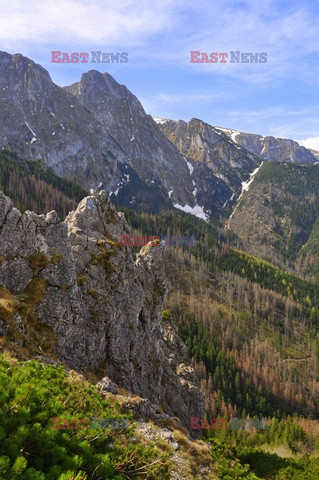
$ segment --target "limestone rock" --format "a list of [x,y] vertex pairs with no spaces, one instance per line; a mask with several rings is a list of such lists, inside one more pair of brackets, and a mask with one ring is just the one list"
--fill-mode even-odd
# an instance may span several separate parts
[[24,290],[30,282],[32,278],[32,270],[29,266],[26,260],[22,259],[14,259],[11,261],[2,261],[0,264],[0,283],[14,293],[18,293]]
[[100,386],[105,390],[116,391],[118,386],[144,398],[147,405],[151,405],[156,414],[157,409],[167,415],[179,417],[185,426],[189,426],[189,417],[202,416],[204,405],[195,373],[187,357],[186,347],[178,336],[176,327],[167,321],[163,324],[161,316],[168,288],[163,265],[163,246],[149,246],[143,248],[135,260],[130,247],[120,246],[121,234],[130,231],[123,214],[117,213],[105,192],[101,191],[83,199],[76,210],[70,213],[64,222],[60,221],[55,212],[38,216],[31,212],[21,213],[13,207],[9,199],[0,193],[0,285],[5,288],[6,304],[11,307],[1,315],[2,309],[0,304],[1,334],[6,334],[9,323],[18,332],[17,343],[26,346],[32,330],[34,337],[34,346],[40,355],[64,362],[71,368],[81,371],[102,372]]
[[105,393],[110,392],[116,395],[118,394],[118,389],[117,385],[113,382],[106,376],[104,377],[103,377],[97,385],[100,388],[101,392],[101,393]]

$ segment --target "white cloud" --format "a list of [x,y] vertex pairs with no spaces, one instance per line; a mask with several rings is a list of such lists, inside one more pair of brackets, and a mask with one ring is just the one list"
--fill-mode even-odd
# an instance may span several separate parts
[[319,151],[319,136],[317,137],[311,137],[304,140],[296,140],[299,144],[307,148]]
[[69,0],[48,0],[44,2],[37,0],[32,0],[25,2],[18,0],[12,0],[1,4],[0,29],[0,40],[2,44],[10,43],[18,45],[22,42],[47,43],[53,42],[52,45],[64,43],[68,46],[72,46],[72,42],[78,45],[89,43],[88,48],[92,47],[96,43],[108,46],[115,43],[140,44],[149,36],[159,32],[163,32],[168,28],[172,27],[174,16],[170,15],[175,2],[171,0],[161,0],[157,1],[143,0],[136,1],[132,0],[118,0],[114,2],[103,2],[96,0],[81,1]]

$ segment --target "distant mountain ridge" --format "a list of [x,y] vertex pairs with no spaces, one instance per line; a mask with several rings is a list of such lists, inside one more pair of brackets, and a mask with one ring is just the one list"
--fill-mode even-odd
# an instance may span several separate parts
[[300,145],[297,141],[284,138],[269,136],[263,136],[220,127],[215,127],[231,137],[234,142],[268,161],[288,162],[297,163],[315,163],[318,159],[319,153],[310,150]]
[[[206,124],[217,132],[221,132],[231,139],[232,142],[267,161],[276,162],[309,163],[317,163],[319,156],[319,152],[305,147],[301,145],[295,140],[285,138],[270,136],[264,136],[257,134],[242,132],[238,130]],[[178,124],[183,120],[176,121],[165,118],[154,117],[154,120],[160,125],[162,129],[168,136],[171,135],[171,123]],[[204,124],[206,123],[197,119],[193,119],[185,123],[190,124],[195,120]]]

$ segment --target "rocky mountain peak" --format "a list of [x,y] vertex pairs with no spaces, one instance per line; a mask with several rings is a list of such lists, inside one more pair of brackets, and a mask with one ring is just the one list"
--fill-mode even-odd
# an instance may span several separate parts
[[95,70],[91,70],[88,72],[83,74],[81,78],[80,84],[81,92],[83,89],[91,87],[95,92],[95,94],[103,93],[113,97],[121,99],[128,91],[126,87],[118,83],[111,75],[106,72],[102,73]]
[[[103,129],[107,130],[122,148],[125,154],[127,163],[134,168],[140,177],[148,183],[155,182],[160,185],[166,192],[166,197],[168,191],[172,191],[172,200],[183,205],[187,204],[194,205],[195,201],[192,192],[193,188],[188,168],[183,157],[176,147],[165,136],[151,116],[146,114],[143,107],[139,101],[125,86],[121,85],[107,73],[102,74],[94,70],[82,75],[81,81],[65,88],[66,91],[74,95],[82,105],[92,112],[102,125]],[[178,177],[176,171],[180,172]]]
[[37,80],[43,82],[50,81],[49,73],[40,65],[18,53],[13,55],[0,51],[0,85],[10,85],[13,83],[23,83]]
[[75,97],[53,83],[47,71],[27,58],[20,55],[1,54],[0,59],[1,81],[5,86],[0,89],[0,146],[18,153],[21,158],[41,159],[59,174],[70,178],[75,179],[87,188],[96,187],[100,182],[102,177],[106,184],[112,176],[116,181],[116,174],[111,176],[111,170],[116,168],[116,163],[124,158],[123,151],[107,131],[103,131],[97,119],[86,109],[82,107]]
[[191,167],[192,171],[192,179],[197,200],[202,205],[214,215],[227,215],[232,204],[241,193],[242,184],[249,176],[262,162],[260,158],[244,148],[239,146],[220,130],[194,117],[189,122],[168,120],[159,124],[159,126],[169,139],[181,152]]

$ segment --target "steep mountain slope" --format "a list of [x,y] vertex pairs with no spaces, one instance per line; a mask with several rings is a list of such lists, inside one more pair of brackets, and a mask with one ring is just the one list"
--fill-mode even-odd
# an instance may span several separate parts
[[[198,119],[193,119],[188,122],[157,119],[158,124],[166,135],[178,148],[181,152],[191,163],[193,167],[192,177],[196,186],[197,194],[200,200],[205,203],[206,208],[213,208],[210,190],[216,191],[216,195],[219,199],[214,202],[218,207],[218,213],[225,214],[230,212],[231,205],[235,203],[236,198],[240,195],[243,181],[248,179],[250,174],[260,165],[262,159],[236,144],[226,135],[214,127]],[[214,184],[207,184],[207,176],[214,178]]]
[[319,151],[311,149],[307,149],[317,158],[318,161],[319,157]]
[[298,261],[298,265],[301,271],[303,272],[312,279],[317,282],[319,281],[319,215],[317,215],[317,219],[314,224],[306,243],[303,245],[299,255]]
[[[173,208],[168,192],[175,193],[172,197],[177,204],[195,206],[195,200],[192,192],[193,188],[188,167],[184,159],[177,149],[167,140],[155,123],[144,111],[137,99],[124,87],[118,84],[112,77],[92,71],[84,75],[78,91],[85,93],[82,103],[88,103],[92,110],[81,104],[74,94],[55,85],[46,70],[21,54],[11,55],[0,51],[0,147],[14,151],[22,158],[41,159],[57,173],[71,179],[75,180],[85,188],[104,187],[107,191],[117,192],[124,187],[126,203],[132,206],[140,206],[136,196],[141,190],[145,197],[154,197],[162,209]],[[97,108],[97,100],[103,93],[102,108]],[[110,126],[119,141],[113,138],[108,129]],[[123,170],[129,167],[134,178],[131,183],[131,175]],[[180,171],[181,175],[176,175],[176,171]],[[116,194],[112,200],[117,201]]]
[[[110,132],[113,137],[122,148],[128,163],[134,168],[138,175],[150,184],[160,179],[166,191],[171,191],[171,197],[175,202],[183,205],[193,201],[191,193],[193,189],[187,165],[180,153],[161,131],[151,116],[147,115],[138,99],[123,85],[118,84],[109,74],[96,71],[90,71],[82,75],[81,81],[64,89],[74,95],[82,105],[92,112],[105,130]],[[179,175],[175,175],[178,170]]]
[[271,259],[276,259],[283,263],[287,260],[291,262],[295,261],[308,240],[317,221],[319,209],[319,169],[317,165],[304,165],[288,163],[264,163],[252,182],[248,191],[242,196],[231,217],[228,224],[231,229],[237,234],[245,248],[252,253]]
[[97,186],[102,177],[108,182],[116,179],[116,163],[124,160],[124,154],[121,148],[107,132],[102,130],[99,123],[90,112],[80,105],[75,98],[53,83],[47,71],[29,59],[18,54],[12,56],[4,52],[0,52],[0,147],[9,149],[26,158],[41,159],[57,173],[78,181],[83,186],[88,188]]
[[239,145],[268,161],[300,163],[315,163],[318,159],[316,153],[300,145],[296,141],[288,139],[269,136],[264,136],[242,132],[227,128],[215,127],[219,130],[223,132]]

